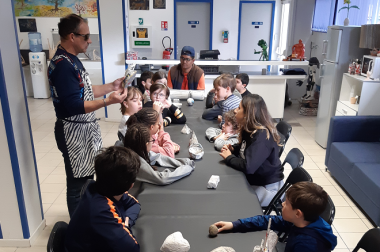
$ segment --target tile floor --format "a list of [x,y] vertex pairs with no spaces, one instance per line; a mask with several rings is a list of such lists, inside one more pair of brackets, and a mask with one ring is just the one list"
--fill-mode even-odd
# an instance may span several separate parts
[[[54,224],[58,221],[64,221],[69,222],[69,218],[66,203],[65,192],[66,194],[64,163],[61,154],[57,148],[54,135],[55,114],[51,99],[38,99],[28,98],[28,102],[37,162],[43,205],[46,221],[46,227],[41,234],[35,241],[33,246],[29,248],[0,248],[0,252],[42,252],[46,251],[46,245],[51,230]],[[366,217],[355,205],[331,176],[329,172],[325,172],[325,167],[324,163],[325,155],[325,150],[315,143],[314,138],[315,125],[316,117],[306,117],[298,114],[298,104],[293,104],[292,106],[285,109],[285,113],[284,120],[290,123],[299,124],[301,126],[293,126],[293,131],[288,141],[281,159],[285,157],[287,152],[293,148],[299,148],[303,153],[305,157],[304,167],[310,174],[315,182],[322,186],[330,195],[336,207],[336,212],[335,219],[333,223],[333,230],[338,238],[338,245],[334,251],[341,252],[348,252],[352,250],[365,232],[373,227]],[[114,144],[117,139],[116,133],[119,123],[105,122],[103,117],[100,123],[104,146],[109,146]],[[287,176],[291,170],[291,167],[286,167],[285,172]]]

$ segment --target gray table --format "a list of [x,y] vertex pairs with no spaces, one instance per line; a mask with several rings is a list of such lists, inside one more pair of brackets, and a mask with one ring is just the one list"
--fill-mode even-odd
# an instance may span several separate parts
[[[142,207],[140,215],[132,231],[140,244],[141,252],[149,252],[158,251],[166,237],[179,230],[190,243],[191,251],[200,252],[208,252],[220,246],[229,246],[240,252],[246,251],[251,252],[254,246],[260,244],[261,240],[265,235],[265,231],[246,233],[231,233],[219,234],[215,239],[208,236],[208,226],[217,221],[233,221],[238,219],[263,214],[256,195],[246,180],[244,174],[225,165],[222,158],[212,145],[205,137],[205,132],[208,127],[217,127],[217,122],[202,120],[201,115],[204,109],[204,101],[196,101],[194,106],[189,107],[183,102],[182,110],[187,118],[187,124],[196,134],[198,140],[204,148],[205,154],[201,160],[196,160],[196,168],[192,174],[170,185],[164,186],[158,186],[146,183],[141,183],[137,197]],[[184,125],[177,125],[173,124],[164,129],[171,134],[171,139],[182,147],[176,157],[189,157],[188,148],[190,136],[180,132]],[[220,175],[220,182],[217,189],[207,189],[207,183],[211,175]]]

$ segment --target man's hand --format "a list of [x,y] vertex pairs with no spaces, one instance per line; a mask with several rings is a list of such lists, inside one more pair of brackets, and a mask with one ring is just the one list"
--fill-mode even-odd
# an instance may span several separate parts
[[220,115],[218,115],[218,120],[217,118],[218,123],[221,123],[222,121],[222,116]]
[[125,77],[126,76],[116,79],[113,83],[112,81],[113,91],[119,91],[121,93],[123,90],[124,89],[122,83],[124,81]]
[[223,231],[232,230],[233,228],[233,226],[232,222],[225,222],[222,221],[212,224],[218,227],[218,233],[222,232]]
[[117,91],[114,92],[109,95],[105,100],[107,105],[115,104],[118,103],[122,103],[125,99],[127,97],[128,93],[127,89],[122,89],[122,92],[120,93]]
[[220,154],[221,157],[222,155],[223,159],[225,159],[229,156],[232,155],[231,151],[229,149],[225,150],[224,151],[222,147],[222,150]]

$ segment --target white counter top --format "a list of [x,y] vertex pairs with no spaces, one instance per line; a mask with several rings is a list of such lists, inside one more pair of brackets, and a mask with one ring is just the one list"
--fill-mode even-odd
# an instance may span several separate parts
[[[252,74],[252,72],[250,73],[248,73],[249,79],[265,80],[269,79],[273,80],[278,79],[304,79],[308,76],[304,75],[286,75],[274,73],[272,73],[265,75],[261,75],[260,71],[259,73],[258,71],[257,74]],[[205,79],[214,79],[218,77],[220,75],[218,74],[205,74]],[[140,78],[141,74],[137,72],[136,77],[136,78]]]
[[[242,66],[267,65],[280,65],[301,66],[306,66],[310,63],[307,61],[259,61],[239,60],[195,60],[195,64],[198,65],[238,65]],[[126,60],[126,64],[133,64],[131,63],[139,64],[143,64],[164,65],[175,65],[180,63],[180,60]]]

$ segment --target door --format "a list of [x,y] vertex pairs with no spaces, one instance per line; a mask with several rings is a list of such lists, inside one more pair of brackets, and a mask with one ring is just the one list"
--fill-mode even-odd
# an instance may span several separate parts
[[175,1],[175,47],[175,58],[179,59],[182,47],[185,46],[192,46],[195,51],[195,57],[197,58],[201,50],[207,50],[211,49],[211,15],[210,11],[212,10],[212,3],[208,1],[206,2],[183,2]]
[[[262,48],[258,44],[259,40],[265,40],[267,47],[267,51],[270,61],[272,34],[272,26],[274,15],[274,2],[263,3],[247,2],[240,2],[239,36],[238,51],[238,60],[259,60],[261,55],[262,54],[255,54],[255,51],[262,51]],[[262,71],[260,70],[266,66],[241,66],[241,71]]]
[[339,55],[340,47],[341,42],[342,30],[338,30],[329,28],[327,36],[328,39],[327,40],[328,45],[327,46],[327,51],[326,60],[330,62],[333,62],[338,63],[339,59]]
[[326,148],[329,128],[330,123],[330,119],[335,113],[336,108],[336,104],[331,103],[336,102],[333,98],[333,91],[335,83],[336,78],[335,78],[337,66],[335,63],[330,63],[325,60],[321,68],[322,76],[320,94],[318,108],[315,136],[316,142],[324,148]]

